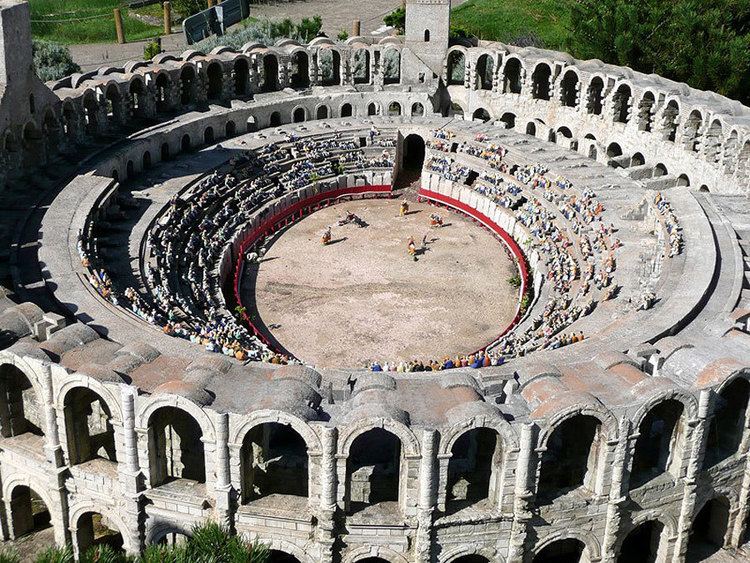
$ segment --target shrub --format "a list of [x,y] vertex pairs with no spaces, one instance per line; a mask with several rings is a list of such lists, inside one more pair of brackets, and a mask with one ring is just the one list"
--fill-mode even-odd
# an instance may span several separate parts
[[155,41],[149,41],[144,47],[144,60],[150,60],[157,55],[161,53],[161,48],[159,42]]
[[172,0],[171,4],[172,8],[184,18],[186,18],[195,14],[208,8],[206,0]]
[[394,27],[400,34],[404,34],[406,13],[404,7],[400,7],[395,10],[389,14],[385,16],[383,21],[386,25]]
[[239,49],[248,42],[257,42],[272,45],[280,38],[296,39],[302,42],[309,42],[319,33],[322,27],[322,17],[315,16],[311,19],[305,18],[296,24],[290,18],[278,21],[263,20],[265,21],[248,20],[245,26],[241,29],[234,31],[223,36],[212,36],[197,44],[196,48],[204,52],[208,52],[218,46],[227,46],[231,48]]
[[519,288],[521,285],[521,279],[519,275],[515,274],[509,278],[508,279],[508,283],[514,288]]
[[33,40],[33,61],[36,73],[42,81],[49,81],[58,80],[76,72],[80,72],[80,68],[72,59],[69,49],[63,45],[43,40]]
[[345,30],[340,30],[337,36],[337,39],[342,42],[346,41],[349,37],[349,33]]

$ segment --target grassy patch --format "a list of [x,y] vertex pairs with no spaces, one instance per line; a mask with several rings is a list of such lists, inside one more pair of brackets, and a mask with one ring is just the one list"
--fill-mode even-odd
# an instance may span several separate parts
[[[124,4],[121,0],[30,0],[30,5],[32,24],[32,34],[35,38],[48,40],[66,44],[108,42],[116,42],[116,36],[113,9]],[[127,8],[122,8],[125,35],[127,42],[144,39],[160,35],[161,27],[149,25],[129,16]]]
[[452,26],[462,28],[481,39],[511,43],[522,37],[533,34],[542,40],[545,47],[551,49],[563,49],[568,32],[570,14],[564,0],[469,0],[452,11]]

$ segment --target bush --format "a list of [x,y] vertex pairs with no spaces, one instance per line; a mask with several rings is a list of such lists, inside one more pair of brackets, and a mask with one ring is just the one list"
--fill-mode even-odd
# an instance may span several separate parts
[[337,39],[342,42],[346,41],[349,37],[349,33],[345,30],[340,30],[337,36]]
[[394,27],[398,31],[399,35],[404,33],[405,26],[406,10],[402,7],[400,7],[395,10],[389,14],[385,16],[383,21],[386,25]]
[[515,274],[509,278],[508,279],[508,283],[514,288],[519,288],[521,285],[521,279],[519,275]]
[[253,20],[248,22],[242,29],[229,33],[223,36],[213,36],[197,44],[196,48],[204,52],[208,52],[218,46],[227,46],[231,48],[239,49],[248,42],[259,42],[268,45],[272,45],[280,38],[286,38],[295,39],[302,42],[309,42],[319,33],[322,27],[322,17],[315,16],[311,19],[305,18],[296,24],[290,19],[275,21],[266,20],[262,21]]
[[37,76],[43,81],[51,81],[58,80],[76,72],[80,72],[80,68],[72,59],[69,49],[62,45],[48,41],[38,40],[33,40],[33,62]]
[[144,60],[150,60],[157,55],[161,53],[161,48],[159,42],[155,41],[152,41],[147,43],[144,47]]
[[207,2],[204,0],[172,0],[171,4],[173,9],[184,18],[186,18],[195,14],[208,8]]

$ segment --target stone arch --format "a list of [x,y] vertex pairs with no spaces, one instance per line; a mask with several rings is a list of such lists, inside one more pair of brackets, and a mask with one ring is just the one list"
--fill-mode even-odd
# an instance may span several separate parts
[[156,106],[157,112],[165,112],[169,110],[171,106],[171,95],[172,81],[168,73],[164,72],[160,72],[157,76],[155,81],[156,95]]
[[733,129],[724,144],[723,149],[723,170],[724,174],[731,175],[734,173],[737,165],[737,157],[739,146],[739,136],[737,130]]
[[613,121],[617,123],[628,123],[631,117],[632,97],[632,89],[628,84],[622,83],[617,87],[612,96]]
[[191,150],[192,146],[190,135],[186,133],[181,137],[180,146],[180,150],[183,152],[188,152]]
[[105,91],[104,100],[106,111],[107,120],[111,123],[115,124],[119,124],[123,122],[122,109],[122,98],[118,83],[110,82],[107,86]]
[[637,437],[634,448],[630,476],[630,489],[635,489],[663,474],[669,474],[675,481],[680,475],[688,433],[686,409],[682,402],[673,398],[664,398],[657,403],[651,406],[634,425],[637,430]]
[[696,152],[699,150],[700,142],[699,132],[703,121],[703,116],[699,110],[695,109],[688,116],[684,124],[682,138],[684,148],[689,151]]
[[[189,526],[182,526],[178,520],[167,522],[160,522],[152,526],[147,530],[146,535],[145,546],[163,543],[171,544],[176,543],[175,538],[179,536],[186,538],[190,538],[192,534],[192,528]],[[172,536],[171,540],[166,539]]]
[[371,102],[368,106],[368,116],[374,116],[379,115],[380,111],[380,105],[375,102]]
[[706,434],[706,441],[704,463],[704,468],[711,467],[732,456],[738,452],[742,441],[750,396],[750,382],[744,377],[735,377],[726,382],[718,392],[713,396],[712,414]]
[[23,161],[24,166],[30,168],[37,166],[46,161],[46,154],[44,137],[41,131],[33,121],[27,122],[22,131]]
[[604,80],[599,76],[594,76],[589,83],[587,91],[587,100],[586,105],[587,113],[595,115],[601,115],[603,108],[603,102]]
[[[301,563],[316,563],[309,554],[310,550],[301,548],[292,542],[277,538],[274,538],[267,542],[271,550],[279,552],[279,554],[284,554],[292,557]],[[282,560],[278,563],[294,563],[290,560]],[[272,555],[268,563],[275,563]]]
[[532,73],[532,97],[535,99],[548,100],[550,99],[551,81],[552,72],[550,66],[544,62],[539,62]]
[[[10,477],[3,486],[4,493],[3,497],[6,502],[7,518],[12,538],[15,539],[51,526],[55,529],[56,536],[60,537],[58,529],[62,521],[53,504],[46,488],[28,478],[26,475]],[[34,502],[36,498],[44,504],[43,511],[37,504],[35,512]]]
[[203,139],[204,145],[210,145],[214,143],[215,139],[215,135],[213,127],[209,126],[204,129]]
[[183,106],[187,106],[195,102],[195,91],[196,75],[195,68],[191,65],[184,65],[180,73],[180,101]]
[[577,71],[570,69],[565,72],[560,83],[560,100],[562,105],[566,107],[575,107],[578,105],[579,89],[580,80]]
[[688,175],[683,173],[684,174],[680,174],[677,180],[677,185],[679,186],[688,187],[692,184]]
[[63,104],[62,109],[62,127],[64,136],[72,141],[75,141],[76,134],[78,127],[78,117],[79,117],[70,100],[66,100]]
[[370,52],[365,48],[360,48],[353,51],[351,59],[352,77],[354,84],[369,84],[371,75],[370,68]]
[[169,159],[170,155],[170,150],[169,143],[167,142],[163,142],[165,143],[162,143],[160,151],[161,161],[166,161]]
[[130,106],[131,111],[134,116],[139,117],[145,116],[145,109],[144,105],[145,101],[146,88],[142,79],[138,75],[129,81],[128,90]]
[[666,552],[668,548],[668,534],[665,534],[665,526],[659,519],[652,519],[640,523],[627,533],[623,538],[618,550],[617,563],[655,563],[666,560]]
[[[532,551],[532,563],[551,563],[559,560],[547,558],[551,556],[553,557],[561,555],[575,554],[586,558],[579,561],[598,561],[601,557],[601,546],[597,538],[592,532],[570,529],[566,529],[551,534],[537,543]],[[574,558],[568,561],[575,561]]]
[[490,54],[484,53],[477,60],[475,69],[476,81],[476,89],[481,90],[493,90],[494,74],[494,59]]
[[340,117],[352,117],[353,115],[353,108],[352,104],[348,103],[344,103],[340,108],[339,113]]
[[645,164],[645,158],[641,152],[636,152],[631,156],[630,161],[630,166],[633,167],[637,166],[641,166]]
[[745,142],[739,154],[737,164],[737,177],[741,179],[745,179],[750,178],[750,139],[745,141]]
[[442,552],[438,555],[438,563],[502,563],[506,560],[497,553],[496,549],[490,547],[472,548],[466,544],[461,546],[446,550]]
[[292,122],[297,123],[305,122],[307,119],[307,109],[301,106],[298,106],[293,110],[292,115]]
[[223,68],[220,62],[216,61],[212,61],[208,66],[206,70],[207,84],[207,93],[206,93],[208,101],[219,101],[223,96],[223,89],[224,75]]
[[237,132],[236,123],[232,120],[230,120],[226,122],[225,127],[225,137],[227,138],[231,138],[235,136],[236,136]]
[[516,115],[510,112],[506,112],[501,116],[500,121],[505,124],[506,129],[511,129],[515,128],[516,120]]
[[704,136],[703,148],[705,159],[711,164],[716,164],[720,159],[722,150],[723,128],[721,121],[718,119],[713,119]]
[[271,113],[269,120],[269,126],[272,127],[276,127],[281,125],[282,123],[281,119],[281,115],[279,111],[275,111]]
[[676,139],[676,134],[678,126],[678,121],[680,112],[679,101],[672,99],[667,104],[662,113],[662,127],[661,125],[662,138],[667,141],[674,142]]
[[237,57],[232,68],[232,72],[234,83],[234,94],[241,97],[247,95],[249,91],[250,76],[249,71],[250,66],[248,60],[244,57]]
[[89,90],[84,93],[82,100],[84,115],[84,122],[86,126],[86,132],[90,135],[95,135],[98,131],[98,111],[99,107],[93,90]]
[[291,55],[290,62],[290,84],[292,88],[303,89],[310,87],[310,73],[309,54],[303,49],[298,49]]
[[408,563],[407,558],[403,555],[394,551],[388,547],[376,545],[359,547],[347,552],[342,559],[342,563],[362,563],[382,561],[386,563]]
[[396,84],[400,83],[401,77],[401,53],[399,49],[395,48],[387,48],[382,53],[383,77],[383,84]]
[[401,442],[406,455],[410,457],[418,457],[420,454],[420,447],[417,438],[408,426],[396,420],[387,418],[371,418],[367,417],[348,425],[345,432],[340,430],[340,436],[338,449],[338,453],[344,456],[348,456],[350,447],[355,439],[369,430],[376,428],[381,428],[397,436]]
[[503,89],[504,93],[515,94],[520,94],[522,89],[522,82],[523,66],[519,58],[513,57],[509,57],[506,61],[503,71]]
[[487,123],[491,118],[490,113],[485,109],[480,107],[476,109],[472,115],[473,121],[478,119],[485,123]]
[[145,170],[149,169],[152,165],[152,157],[150,151],[145,151],[142,156],[142,169]]
[[268,52],[263,55],[262,60],[262,75],[261,92],[272,92],[279,89],[279,64],[278,59],[275,54]]
[[560,136],[567,139],[572,139],[573,135],[571,129],[566,126],[559,126],[556,132],[556,136],[560,137]]
[[532,136],[536,136],[536,125],[533,121],[526,124],[526,134]]
[[615,158],[620,156],[623,154],[621,146],[617,142],[613,142],[608,145],[606,153],[608,158]]
[[34,376],[27,375],[31,370],[25,370],[20,366],[14,363],[2,362],[0,366],[0,435],[6,438],[28,433],[40,436],[44,435],[43,392]]
[[401,116],[402,112],[401,104],[396,101],[392,101],[388,107],[388,116],[392,117]]
[[464,50],[460,49],[455,49],[449,52],[447,60],[447,85],[465,85],[466,57]]
[[657,163],[657,164],[654,168],[653,176],[655,177],[659,177],[664,176],[668,174],[668,170],[666,166],[662,163]]
[[347,453],[344,489],[344,502],[346,513],[352,514],[370,506],[386,503],[396,503],[400,506],[406,492],[402,476],[407,472],[403,448],[398,436],[382,428],[373,428],[360,434],[352,442]]
[[185,479],[205,483],[207,474],[204,441],[205,435],[198,421],[180,408],[171,405],[158,407],[149,416],[147,426],[150,483],[153,488],[172,480]]
[[638,105],[638,130],[646,132],[651,132],[653,127],[654,110],[656,103],[656,99],[654,93],[648,90],[644,92]]
[[418,102],[416,102],[412,104],[411,112],[411,116],[414,117],[423,117],[425,114],[425,109],[422,103]]
[[696,557],[699,553],[702,558],[719,551],[729,542],[728,526],[730,517],[730,500],[726,497],[718,495],[708,499],[696,513],[691,526],[686,560],[701,560]]
[[[69,512],[70,527],[74,534],[73,540],[74,548],[78,554],[83,554],[91,547],[105,543],[116,549],[121,549],[128,552],[137,551],[138,547],[131,544],[130,536],[127,532],[128,528],[116,511],[107,506],[85,500],[71,506]],[[114,525],[116,529],[106,526],[109,530],[117,532],[112,538],[96,538],[95,533],[95,528],[99,529],[104,526],[103,522],[97,526],[97,520],[105,519]]]
[[339,85],[341,82],[341,75],[340,71],[341,63],[341,55],[338,50],[331,48],[323,48],[318,51],[318,63],[320,71],[321,82],[323,86],[328,86]]

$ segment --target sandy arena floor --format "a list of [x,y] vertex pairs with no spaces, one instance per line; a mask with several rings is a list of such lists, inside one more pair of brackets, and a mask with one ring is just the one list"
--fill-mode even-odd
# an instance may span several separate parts
[[[306,362],[319,367],[358,367],[374,359],[383,360],[440,359],[446,354],[469,353],[488,344],[513,320],[518,292],[507,281],[517,270],[502,246],[489,232],[454,213],[441,212],[447,225],[439,229],[429,229],[429,215],[435,208],[413,203],[408,217],[398,217],[399,201],[367,200],[339,204],[312,214],[283,232],[270,247],[262,264],[247,268],[242,289],[248,311],[285,350]],[[419,247],[424,234],[428,239],[427,249],[415,263],[407,253],[408,238],[412,235]],[[362,229],[354,225],[335,226],[347,210],[355,213],[370,225]],[[319,239],[327,225],[333,225],[333,242],[324,248]]]

